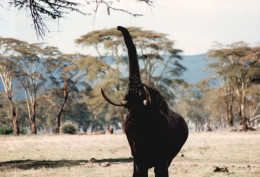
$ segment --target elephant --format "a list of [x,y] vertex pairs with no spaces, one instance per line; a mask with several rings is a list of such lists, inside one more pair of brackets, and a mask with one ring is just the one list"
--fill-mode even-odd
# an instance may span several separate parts
[[168,169],[173,159],[178,153],[188,138],[188,127],[183,117],[171,110],[164,98],[157,89],[149,85],[142,83],[140,75],[137,54],[136,48],[129,32],[126,28],[119,26],[117,28],[123,35],[128,52],[129,64],[129,75],[128,90],[123,100],[112,100],[107,96],[101,87],[101,94],[107,102],[115,106],[122,106],[129,110],[126,119],[125,131],[130,146],[134,164],[134,168],[133,177],[148,177],[148,169],[154,167],[154,172],[156,177],[169,177]]

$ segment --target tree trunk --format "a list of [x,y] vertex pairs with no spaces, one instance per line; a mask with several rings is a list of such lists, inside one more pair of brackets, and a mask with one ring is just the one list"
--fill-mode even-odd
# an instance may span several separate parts
[[228,113],[229,115],[228,119],[228,123],[229,127],[232,127],[234,123],[233,122],[233,112],[232,107],[231,105]]
[[32,104],[32,108],[31,123],[31,134],[37,134],[36,121],[36,100],[34,99]]
[[61,115],[60,117],[61,113],[60,111],[56,118],[55,123],[54,133],[57,134],[60,132],[60,119]]
[[126,127],[125,123],[126,125],[124,118],[122,108],[120,111],[120,118],[122,129],[124,134],[126,134]]
[[13,121],[14,131],[14,135],[19,135],[20,131],[19,133],[19,128],[17,119],[16,115],[14,116],[13,117]]
[[195,123],[195,132],[199,131],[198,130],[197,120]]
[[14,131],[14,135],[19,135],[19,128],[17,118],[16,112],[14,108],[13,101],[12,103],[12,98],[9,97],[8,99],[10,106],[11,113],[12,115],[13,125]]
[[37,134],[36,124],[35,119],[35,115],[33,112],[30,118],[29,116],[30,124],[31,134]]
[[35,113],[33,112],[31,120],[31,134],[37,134],[37,131],[35,117]]
[[226,117],[227,115],[226,120],[227,121],[229,126],[230,126],[230,124],[229,120],[230,120],[229,116],[229,112],[228,105],[226,105]]
[[233,96],[231,96],[230,102],[226,97],[225,99],[226,109],[226,113],[227,117],[226,119],[229,127],[232,127],[234,125],[233,121],[234,123],[233,116]]
[[[240,108],[239,113],[239,115],[241,118],[242,127],[243,131],[247,131],[248,130],[246,117],[245,114],[245,98],[246,100],[245,95],[245,91],[240,92],[238,89],[239,104],[239,110]],[[243,86],[242,87],[243,89]]]
[[60,132],[61,117],[62,111],[63,113],[63,107],[64,103],[62,106],[62,107],[59,112],[56,118],[55,123],[54,133],[57,134],[61,133]]
[[245,114],[245,98],[243,93],[242,98],[242,99],[240,107],[241,112],[242,124],[243,131],[247,131],[248,130],[246,117]]
[[60,128],[61,120],[61,116],[66,106],[68,98],[68,94],[67,93],[63,93],[65,94],[64,97],[65,95],[64,100],[64,101],[58,114],[55,121],[55,126],[54,133],[56,134],[60,133]]
[[83,123],[82,127],[83,131],[83,132],[87,132],[87,131],[89,127],[90,126],[86,123]]

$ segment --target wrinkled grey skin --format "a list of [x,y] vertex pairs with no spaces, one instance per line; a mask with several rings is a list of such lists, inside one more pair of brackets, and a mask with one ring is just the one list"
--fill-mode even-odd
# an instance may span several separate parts
[[122,32],[128,50],[129,62],[129,84],[127,93],[124,100],[120,101],[115,101],[108,98],[105,94],[103,90],[101,90],[103,96],[108,102],[116,106],[123,106],[128,109],[129,112],[126,119],[126,134],[134,160],[134,172],[133,177],[148,177],[148,169],[154,167],[155,175],[157,177],[168,177],[168,169],[173,159],[178,153],[187,139],[188,135],[188,128],[186,123],[182,116],[181,116],[169,109],[168,105],[163,97],[158,90],[141,82],[137,57],[136,49],[128,30],[119,26],[117,29]]

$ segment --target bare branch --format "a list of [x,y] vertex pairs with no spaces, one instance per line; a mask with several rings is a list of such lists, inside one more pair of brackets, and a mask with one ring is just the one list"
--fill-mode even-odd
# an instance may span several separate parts
[[[65,0],[13,0],[9,0],[10,7],[11,6],[13,6],[19,10],[28,9],[29,9],[35,31],[38,39],[41,38],[43,39],[46,35],[46,33],[50,33],[50,31],[46,23],[49,19],[54,20],[62,18],[67,14],[74,12],[84,15],[90,15],[90,13],[86,13],[79,9],[83,6],[83,5],[77,2]],[[89,6],[93,4],[95,5],[95,9],[93,10],[94,14],[94,22],[95,20],[96,14],[100,5],[100,4],[104,4],[107,8],[108,14],[110,14],[110,10],[118,11],[129,14],[130,15],[135,17],[138,16],[144,16],[141,14],[136,14],[124,9],[118,8],[113,7],[111,1],[99,0],[95,0],[91,1],[85,1],[87,6]],[[153,1],[151,0],[139,0],[139,2],[143,2],[149,5],[150,6],[152,6]]]

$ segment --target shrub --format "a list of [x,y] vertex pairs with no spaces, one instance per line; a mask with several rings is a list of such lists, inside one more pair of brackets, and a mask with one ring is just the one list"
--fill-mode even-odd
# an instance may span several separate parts
[[76,134],[76,125],[70,122],[66,122],[68,123],[65,123],[60,127],[61,133],[68,134]]
[[21,129],[23,128],[19,129],[19,133],[24,135],[27,134],[27,129]]
[[0,134],[7,135],[12,134],[13,133],[13,129],[9,127],[3,126],[0,128]]

